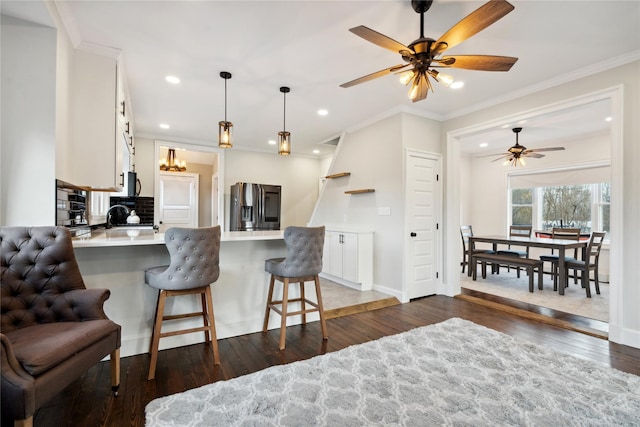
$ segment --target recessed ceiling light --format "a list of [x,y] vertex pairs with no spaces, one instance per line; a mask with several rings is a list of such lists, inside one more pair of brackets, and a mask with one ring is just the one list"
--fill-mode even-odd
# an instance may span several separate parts
[[165,77],[165,80],[170,83],[174,84],[178,84],[180,83],[180,79],[178,77],[169,75]]
[[463,87],[464,86],[464,82],[460,81],[454,81],[449,87],[453,89],[459,89]]
[[319,109],[317,112],[317,114],[321,116],[325,116],[328,115],[328,110],[324,109]]
[[161,127],[159,128],[165,129],[169,129],[170,127],[170,125],[162,123],[163,124],[158,125]]
[[610,122],[612,121],[612,116],[611,118],[610,116],[606,118],[605,121]]
[[488,145],[488,143],[486,142],[482,142],[484,143],[480,143],[479,146],[484,148],[485,147],[489,146]]
[[318,149],[314,149],[313,152],[315,154],[319,154],[320,151]]
[[270,140],[267,142],[271,145],[275,145],[276,143],[276,141],[274,140]]

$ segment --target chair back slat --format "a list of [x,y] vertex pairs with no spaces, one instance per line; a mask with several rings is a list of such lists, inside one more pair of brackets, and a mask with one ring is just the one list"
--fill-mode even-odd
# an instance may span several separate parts
[[525,226],[512,225],[510,228],[509,235],[512,237],[531,237],[532,231],[532,227],[530,226]]
[[579,241],[580,237],[581,229],[579,228],[552,228],[552,239],[573,240]]
[[587,253],[589,257],[589,263],[597,264],[599,256],[600,251],[606,234],[605,232],[592,232],[587,249]]

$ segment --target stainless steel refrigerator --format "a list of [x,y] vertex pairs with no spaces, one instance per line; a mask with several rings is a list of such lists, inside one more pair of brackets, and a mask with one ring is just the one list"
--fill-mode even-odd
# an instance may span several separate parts
[[230,231],[280,230],[281,218],[281,186],[239,182],[231,186],[230,197]]

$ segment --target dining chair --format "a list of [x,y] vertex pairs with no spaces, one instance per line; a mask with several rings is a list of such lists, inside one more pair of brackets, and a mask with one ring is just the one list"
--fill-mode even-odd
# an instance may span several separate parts
[[[473,237],[473,231],[471,225],[464,225],[460,227],[461,238],[462,238],[463,255],[461,264],[462,268],[461,273],[465,273],[465,266],[469,265],[468,274],[471,277],[471,268],[470,261],[468,258],[468,251],[469,237]],[[473,248],[473,253],[489,253],[496,254],[492,249],[477,249]]]
[[[599,255],[606,233],[604,232],[592,232],[587,248],[585,260],[570,260],[565,262],[565,270],[568,274],[568,269],[581,270],[582,287],[585,288],[587,297],[591,299],[590,282],[590,271],[594,269],[594,280],[596,293],[600,294],[598,273]],[[564,285],[566,288],[566,282]]]
[[[531,237],[532,231],[532,226],[512,225],[511,224],[509,232],[509,237]],[[524,251],[510,249],[515,245],[509,244],[506,250],[498,250],[496,254],[502,255],[513,256],[523,258],[529,258],[529,247]],[[520,267],[517,267],[517,277],[520,278]],[[510,271],[510,267],[507,265],[508,271]],[[498,267],[498,273],[499,271],[499,265]]]
[[[571,240],[580,241],[581,228],[561,228],[553,227],[551,239]],[[551,269],[550,273],[554,281],[554,291],[557,291],[558,279],[559,255],[553,253],[553,248],[551,254],[540,255],[540,260],[544,262],[551,262]],[[569,257],[565,256],[565,262],[577,260],[578,256],[578,249],[574,248],[574,257]],[[574,283],[577,283],[577,271],[574,269]]]

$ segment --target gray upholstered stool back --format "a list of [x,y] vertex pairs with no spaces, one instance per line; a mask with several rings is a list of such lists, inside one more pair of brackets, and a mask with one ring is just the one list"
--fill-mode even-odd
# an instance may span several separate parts
[[285,228],[284,234],[284,238],[288,253],[286,258],[269,259],[265,263],[265,270],[274,275],[288,278],[318,275],[322,270],[322,261],[325,231],[325,227],[304,227],[290,226]]
[[216,281],[219,276],[219,254],[221,233],[220,226],[202,228],[169,228],[165,233],[165,242],[170,255],[170,265],[151,268],[145,271],[145,282],[154,288],[168,290],[192,289],[206,286]]

